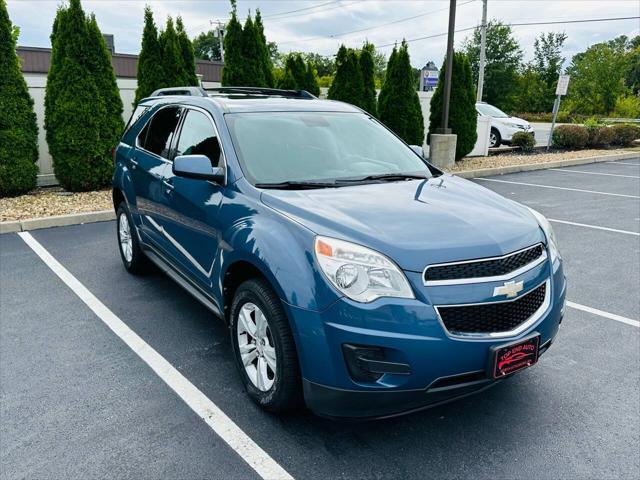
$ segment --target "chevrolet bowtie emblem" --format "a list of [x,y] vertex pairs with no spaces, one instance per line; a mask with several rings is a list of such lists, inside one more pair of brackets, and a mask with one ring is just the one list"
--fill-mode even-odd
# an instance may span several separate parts
[[511,281],[509,282],[505,282],[503,286],[495,287],[493,292],[493,296],[497,296],[504,295],[508,298],[512,298],[516,297],[519,292],[523,290],[523,281],[515,282]]

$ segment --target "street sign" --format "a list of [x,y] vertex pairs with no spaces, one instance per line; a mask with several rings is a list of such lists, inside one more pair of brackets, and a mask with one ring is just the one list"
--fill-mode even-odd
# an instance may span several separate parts
[[563,96],[567,94],[567,90],[570,78],[570,76],[568,75],[560,75],[558,80],[556,92],[556,95],[561,95]]

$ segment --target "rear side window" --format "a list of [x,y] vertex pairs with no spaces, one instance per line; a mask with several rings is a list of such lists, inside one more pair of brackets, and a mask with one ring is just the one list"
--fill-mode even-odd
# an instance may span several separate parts
[[178,155],[184,155],[197,154],[206,155],[210,160],[213,167],[219,166],[221,155],[221,148],[211,120],[207,115],[199,111],[193,110],[188,110],[181,131],[176,153]]
[[171,158],[171,145],[180,117],[181,107],[167,107],[158,111],[142,131],[138,137],[140,146],[146,150],[167,159]]
[[148,106],[137,106],[133,112],[124,130],[123,136],[127,133],[131,126],[133,126],[136,122],[149,108]]

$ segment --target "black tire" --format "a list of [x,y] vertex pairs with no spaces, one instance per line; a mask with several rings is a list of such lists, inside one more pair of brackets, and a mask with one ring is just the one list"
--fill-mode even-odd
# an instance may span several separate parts
[[[119,204],[117,209],[116,220],[116,226],[118,245],[120,254],[123,264],[127,271],[133,274],[142,274],[148,271],[149,261],[142,251],[131,215],[125,202],[124,201]],[[121,239],[121,216],[125,217],[128,223],[131,240],[131,252],[130,259],[123,249],[123,245]]]
[[501,145],[502,141],[500,133],[496,128],[491,128],[491,136],[495,135],[495,142],[492,142],[491,138],[490,136],[489,148],[497,148]]
[[[276,413],[282,413],[296,409],[300,406],[302,397],[299,364],[295,344],[286,314],[280,300],[266,280],[259,278],[246,281],[239,286],[232,301],[230,316],[230,329],[233,352],[242,381],[249,396],[253,401],[265,410]],[[276,357],[276,369],[272,386],[266,391],[259,390],[249,377],[241,358],[238,335],[238,325],[240,312],[243,306],[250,303],[259,308],[265,315],[270,333],[269,340],[273,340]]]

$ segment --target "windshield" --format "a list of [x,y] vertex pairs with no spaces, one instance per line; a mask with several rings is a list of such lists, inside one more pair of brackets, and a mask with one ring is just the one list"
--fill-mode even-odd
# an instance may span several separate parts
[[313,112],[228,113],[225,117],[245,175],[252,183],[312,182],[362,178],[369,176],[393,174],[415,174],[430,177],[431,173],[423,160],[389,131],[365,114],[357,113]]
[[488,104],[480,104],[480,103],[476,105],[477,110],[483,115],[495,118],[507,118],[510,116],[505,113],[496,107],[492,105]]

